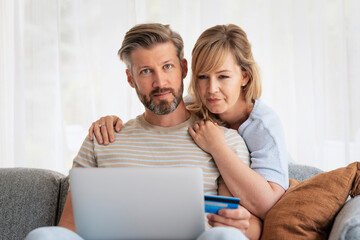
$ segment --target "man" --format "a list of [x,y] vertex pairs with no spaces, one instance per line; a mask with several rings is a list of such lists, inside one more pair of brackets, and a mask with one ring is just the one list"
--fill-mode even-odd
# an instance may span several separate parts
[[[183,57],[183,42],[179,34],[175,33],[167,26],[159,24],[142,24],[134,27],[127,32],[118,55],[125,63],[127,67],[126,73],[128,82],[135,89],[140,100],[145,107],[145,112],[141,115],[125,124],[121,132],[117,134],[114,142],[106,146],[97,144],[87,137],[73,163],[73,167],[131,167],[178,166],[201,167],[204,173],[204,190],[206,194],[228,193],[226,186],[220,175],[212,156],[200,149],[194,142],[188,132],[188,128],[196,123],[197,119],[186,110],[182,97],[183,89],[183,80],[187,73],[187,61]],[[249,236],[254,236],[251,226],[248,230],[250,215],[246,209],[240,206],[238,210],[224,211],[224,215],[209,219],[216,226],[235,226],[236,228],[215,227],[201,235],[198,239],[246,239],[242,232]],[[228,144],[241,159],[248,163],[249,158],[245,144],[235,130],[223,129]],[[70,239],[82,239],[78,235],[63,228],[54,227],[35,230],[28,235],[27,239],[44,238],[56,230],[63,240],[67,234]],[[69,191],[62,216],[58,225],[74,231],[74,223],[71,200],[71,192]],[[256,231],[255,236],[259,237],[260,233]]]

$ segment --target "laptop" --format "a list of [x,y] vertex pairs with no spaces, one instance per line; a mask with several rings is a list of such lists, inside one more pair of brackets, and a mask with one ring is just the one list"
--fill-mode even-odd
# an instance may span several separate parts
[[76,232],[86,240],[104,239],[196,239],[205,229],[204,197],[203,188],[203,176],[201,168],[75,168],[70,171],[70,182]]

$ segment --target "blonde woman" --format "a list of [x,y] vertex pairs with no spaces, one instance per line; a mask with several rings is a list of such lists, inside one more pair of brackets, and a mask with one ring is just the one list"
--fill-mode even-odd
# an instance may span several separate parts
[[[264,219],[266,214],[284,193],[288,186],[288,162],[290,158],[286,149],[282,125],[275,112],[260,100],[261,92],[261,82],[257,65],[256,65],[246,33],[238,26],[232,24],[228,25],[218,25],[208,29],[201,34],[193,49],[192,56],[192,74],[189,92],[192,98],[186,109],[199,116],[202,120],[189,129],[190,134],[198,146],[213,156],[223,179],[229,190],[231,195],[239,197],[242,205],[259,218]],[[93,123],[89,130],[90,139],[95,134],[98,142],[106,144],[114,140],[114,130],[119,131],[123,123],[117,116],[106,116]],[[250,167],[241,161],[237,157],[226,144],[223,132],[219,125],[237,130],[244,140],[250,153],[251,161]],[[210,225],[222,224],[226,225],[226,219],[214,214],[208,216]]]

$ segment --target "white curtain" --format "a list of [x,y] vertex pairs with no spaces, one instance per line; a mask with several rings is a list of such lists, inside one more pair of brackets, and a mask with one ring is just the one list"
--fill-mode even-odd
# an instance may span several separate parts
[[[263,83],[263,100],[278,113],[284,126],[289,151],[295,162],[315,166],[327,171],[360,160],[360,81],[358,72],[360,57],[360,1],[354,0],[270,0],[228,0],[224,1],[208,0],[107,0],[103,1],[87,0],[0,0],[0,167],[28,167],[45,168],[67,173],[91,123],[102,115],[115,114],[127,121],[144,111],[134,91],[127,84],[123,65],[116,55],[125,33],[135,24],[147,22],[157,22],[168,24],[182,35],[185,43],[185,55],[190,64],[192,47],[200,33],[212,25],[233,23],[242,27],[247,33],[253,48],[254,55],[262,71]],[[190,81],[187,77],[185,85]]]

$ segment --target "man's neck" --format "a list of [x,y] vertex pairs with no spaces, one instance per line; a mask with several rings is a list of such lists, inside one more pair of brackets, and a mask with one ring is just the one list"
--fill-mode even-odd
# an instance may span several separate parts
[[153,125],[164,127],[170,127],[175,126],[186,121],[190,116],[190,112],[186,110],[184,102],[183,103],[183,99],[178,106],[174,111],[170,113],[165,115],[161,115],[155,114],[146,108],[145,110],[144,117],[146,121]]

